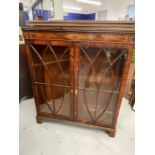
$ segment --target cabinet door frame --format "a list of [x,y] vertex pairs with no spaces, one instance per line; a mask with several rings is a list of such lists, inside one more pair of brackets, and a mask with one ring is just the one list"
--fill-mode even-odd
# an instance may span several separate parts
[[78,120],[77,121],[78,109],[78,103],[79,85],[79,61],[80,51],[80,47],[84,46],[87,47],[97,47],[114,48],[118,48],[127,49],[127,57],[125,61],[124,69],[121,78],[122,76],[120,88],[117,101],[116,104],[114,113],[113,117],[112,124],[104,124],[104,125],[97,123],[94,125],[98,126],[102,126],[111,128],[115,129],[116,124],[120,108],[122,100],[123,94],[124,96],[124,91],[126,83],[128,73],[131,60],[132,54],[134,48],[134,44],[120,43],[109,42],[95,41],[86,41],[80,42],[80,41],[75,43],[75,56],[74,69],[75,67],[74,74],[75,72],[74,79],[75,90],[74,105],[74,116],[75,121],[86,124],[90,124],[92,123],[88,121]]
[[[47,116],[51,118],[70,120],[70,121],[73,120],[74,114],[74,80],[74,64],[73,66],[74,60],[74,55],[73,42],[69,41],[65,41],[49,40],[42,39],[34,40],[29,39],[31,40],[26,40],[27,62],[28,60],[29,69],[31,77],[31,80],[33,92],[35,101],[37,116],[47,117]],[[70,100],[68,101],[70,105],[69,119],[68,117],[46,113],[42,113],[41,114],[39,104],[40,106],[39,96],[37,88],[38,87],[34,84],[35,80],[34,72],[33,68],[31,52],[31,45],[41,45],[60,46],[64,47],[65,46],[69,47],[69,53],[70,71]]]

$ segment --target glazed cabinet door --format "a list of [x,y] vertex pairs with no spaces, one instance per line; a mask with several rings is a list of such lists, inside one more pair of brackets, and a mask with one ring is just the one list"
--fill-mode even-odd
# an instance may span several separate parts
[[75,93],[76,91],[76,101],[77,103],[75,107],[76,119],[78,121],[92,124],[102,126],[106,126],[104,125],[110,126],[112,125],[116,106],[120,90],[122,78],[122,74],[124,69],[126,57],[127,57],[127,49],[116,47],[105,46],[101,44],[96,43],[91,45],[91,42],[89,46],[81,44],[77,47],[76,52],[76,73],[75,78],[76,78],[75,82],[76,88]]
[[73,114],[72,107],[73,88],[72,71],[72,58],[73,60],[72,54],[73,50],[72,49],[72,44],[70,43],[52,42],[54,43],[41,43],[37,44],[29,43],[28,48],[29,50],[28,55],[30,66],[30,67],[32,74],[33,90],[35,98],[36,106],[38,115],[42,115],[59,118],[59,117],[65,119],[72,119],[72,112]]

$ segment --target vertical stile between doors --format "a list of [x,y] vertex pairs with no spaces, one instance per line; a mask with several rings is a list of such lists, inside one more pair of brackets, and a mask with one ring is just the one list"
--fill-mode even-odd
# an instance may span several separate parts
[[70,77],[71,75],[70,82],[70,119],[73,120],[74,120],[74,56],[75,58],[74,53],[74,45],[72,42],[72,45],[70,47]]
[[78,42],[74,42],[74,61],[75,59],[74,64],[74,118],[75,122],[77,120],[78,112],[78,102],[79,88],[79,63],[80,49],[80,44]]

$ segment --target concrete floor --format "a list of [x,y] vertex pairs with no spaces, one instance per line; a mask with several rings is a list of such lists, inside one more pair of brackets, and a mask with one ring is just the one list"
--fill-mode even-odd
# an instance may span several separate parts
[[56,122],[45,122],[41,124],[37,124],[35,118],[36,114],[34,100],[32,99],[31,99],[20,102],[20,155],[134,155],[134,145],[135,141],[134,134],[134,117],[135,119],[134,112],[129,108],[131,107],[127,104],[127,100],[123,99],[123,101],[117,125],[116,137],[114,138],[109,137],[103,130],[70,125]]

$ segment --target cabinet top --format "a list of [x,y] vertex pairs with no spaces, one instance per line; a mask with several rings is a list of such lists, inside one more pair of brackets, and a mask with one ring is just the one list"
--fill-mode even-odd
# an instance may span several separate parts
[[66,21],[54,20],[52,21],[33,21],[27,22],[26,26],[21,28],[24,31],[53,31],[78,32],[97,32],[114,33],[134,33],[134,22],[132,21],[88,21],[90,20],[84,21]]

